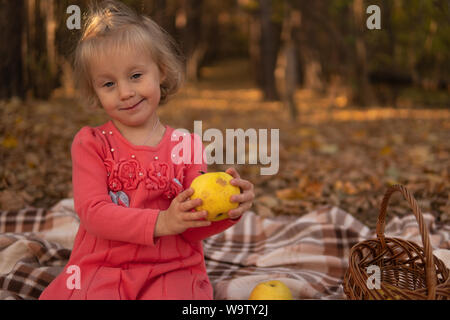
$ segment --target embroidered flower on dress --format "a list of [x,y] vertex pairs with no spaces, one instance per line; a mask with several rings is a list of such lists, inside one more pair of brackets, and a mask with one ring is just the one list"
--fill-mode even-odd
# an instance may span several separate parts
[[108,180],[108,185],[110,190],[115,192],[117,191],[122,190],[122,184],[119,179],[118,179],[114,177],[110,177],[109,182]]
[[169,165],[164,162],[155,161],[151,162],[147,171],[147,178],[145,181],[147,189],[156,190],[163,190],[167,188],[169,183],[169,179],[171,179],[170,174]]
[[112,159],[108,158],[104,162],[108,177],[108,184],[109,190],[115,192],[123,190],[132,190],[136,189],[141,181],[145,184],[145,188],[152,190],[159,190],[164,191],[164,196],[168,198],[172,198],[182,191],[184,187],[173,180],[175,179],[182,184],[184,179],[185,166],[175,166],[171,167],[168,163],[159,161],[151,161],[146,171],[135,158],[127,160],[123,159],[117,162]]
[[118,172],[117,172],[119,180],[121,181],[125,190],[131,190],[136,189],[139,183],[144,177],[144,171],[137,160],[132,159],[130,160],[125,160],[120,162],[118,168]]
[[169,199],[170,199],[175,197],[182,191],[183,187],[173,180],[172,179],[169,183],[169,186],[167,190],[163,195]]

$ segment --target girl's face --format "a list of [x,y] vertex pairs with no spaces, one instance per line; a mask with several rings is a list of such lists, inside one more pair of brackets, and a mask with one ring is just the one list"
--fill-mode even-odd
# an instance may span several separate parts
[[116,50],[115,54],[106,54],[93,60],[90,69],[93,86],[102,106],[114,123],[122,127],[140,127],[149,125],[154,122],[154,115],[160,100],[160,82],[163,80],[158,67],[148,54],[142,54],[139,50],[122,51]]

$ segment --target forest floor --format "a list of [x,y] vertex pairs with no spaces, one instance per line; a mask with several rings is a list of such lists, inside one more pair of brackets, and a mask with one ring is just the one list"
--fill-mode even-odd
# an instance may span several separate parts
[[[168,104],[159,109],[160,120],[175,128],[185,128],[193,132],[195,120],[201,120],[203,133],[209,128],[218,128],[226,136],[225,129],[266,129],[269,137],[272,129],[279,129],[279,171],[273,175],[261,175],[260,169],[270,165],[252,164],[235,165],[242,177],[253,182],[257,194],[253,210],[262,216],[289,215],[301,215],[325,205],[337,206],[353,215],[371,228],[375,226],[382,197],[388,186],[397,183],[405,185],[415,196],[422,211],[433,213],[438,223],[450,223],[450,110],[446,107],[429,109],[418,106],[394,108],[387,106],[359,109],[347,104],[344,96],[338,96],[331,99],[307,90],[298,90],[296,96],[299,113],[298,122],[292,122],[282,102],[262,102],[261,93],[241,74],[246,73],[246,65],[224,64],[204,69],[200,83],[186,85]],[[70,146],[75,133],[85,125],[97,126],[108,120],[101,110],[90,111],[83,108],[72,99],[54,98],[48,101],[23,102],[16,100],[0,103],[0,210],[14,210],[29,206],[49,208],[60,200],[72,196]],[[395,215],[401,216],[412,212],[406,201],[399,194],[390,200],[387,221]],[[231,165],[209,165],[209,171],[224,170]]]

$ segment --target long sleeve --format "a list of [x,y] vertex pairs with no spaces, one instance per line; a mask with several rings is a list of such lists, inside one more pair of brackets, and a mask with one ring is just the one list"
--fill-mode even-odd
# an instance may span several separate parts
[[88,233],[105,239],[147,245],[154,245],[154,230],[159,210],[122,207],[113,203],[108,193],[107,180],[107,173],[104,163],[104,156],[105,150],[102,143],[102,137],[95,129],[84,127],[75,137],[71,147],[73,187],[75,209],[80,218],[81,223]]
[[[185,175],[184,183],[183,185],[184,189],[189,188],[193,180],[203,172],[207,172],[207,165],[203,156],[205,148],[204,147],[199,136],[195,134],[192,134],[192,140],[196,142],[192,144],[192,151],[191,153],[192,159],[191,163],[186,170]],[[205,239],[215,234],[217,234],[225,230],[235,224],[239,221],[241,217],[234,220],[228,219],[212,222],[210,226],[204,227],[192,228],[188,229],[181,234],[185,239],[192,242],[196,241],[200,241]],[[196,164],[193,159],[197,153],[197,158],[200,151],[202,156],[201,158],[202,160],[200,164]]]

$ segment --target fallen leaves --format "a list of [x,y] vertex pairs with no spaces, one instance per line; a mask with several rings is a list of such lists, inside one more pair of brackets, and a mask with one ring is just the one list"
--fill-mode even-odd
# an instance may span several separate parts
[[296,188],[286,188],[284,189],[276,190],[276,195],[279,199],[284,200],[290,200],[301,199],[305,196],[304,195],[301,191]]
[[387,156],[391,154],[392,153],[392,149],[391,147],[387,145],[388,146],[383,147],[380,151],[380,154],[383,156]]
[[15,137],[6,135],[7,136],[2,139],[1,144],[3,148],[9,149],[13,149],[17,147],[18,143],[17,139]]
[[319,147],[319,151],[324,154],[332,155],[337,153],[339,149],[339,147],[335,144],[324,144]]
[[0,102],[0,210],[9,209],[19,209],[29,205],[37,207],[50,207],[60,200],[69,196],[71,191],[71,169],[70,146],[75,133],[83,126],[99,119],[84,111],[73,101],[60,101],[46,102],[34,101],[27,103],[14,99],[8,102]]
[[342,182],[344,181],[338,180],[334,183],[334,188],[337,192],[341,191],[340,192],[350,195],[353,195],[358,193],[358,190],[352,182],[348,181]]
[[[330,111],[311,107],[318,104],[311,100],[299,101],[300,106],[305,105],[299,124],[292,124],[281,104],[261,102],[253,89],[217,89],[205,86],[193,88],[189,87],[167,105],[159,109],[161,121],[175,128],[186,128],[192,131],[194,120],[203,120],[203,128],[217,128],[223,131],[228,128],[280,128],[280,161],[279,172],[272,176],[261,176],[258,165],[235,165],[241,176],[254,184],[256,196],[252,210],[265,217],[280,215],[302,215],[323,206],[338,206],[369,226],[374,227],[383,195],[389,185],[400,183],[406,186],[419,201],[422,211],[434,214],[440,223],[450,223],[450,125],[449,114],[439,110],[404,111],[391,109],[381,110],[351,110],[343,103],[337,110],[343,117],[329,115]],[[70,146],[74,135],[83,125],[99,125],[108,120],[100,113],[89,113],[72,101],[56,102],[34,102],[27,104],[14,101],[10,103],[0,103],[0,209],[18,209],[26,205],[49,207],[61,199],[72,196]],[[398,196],[391,198],[388,215],[404,215],[412,212],[405,200]],[[209,165],[209,171],[226,170],[230,165]],[[305,98],[299,93],[298,99]],[[216,106],[217,99],[222,100]]]
[[[260,184],[267,194],[274,194],[280,203],[278,207],[270,209],[274,214],[304,214],[323,205],[334,205],[340,207],[371,227],[375,227],[382,198],[388,186],[395,184],[403,184],[411,191],[419,202],[423,212],[430,212],[435,215],[438,223],[450,223],[448,211],[450,195],[450,137],[449,132],[441,130],[441,120],[416,121],[407,119],[391,120],[376,122],[351,122],[345,123],[335,122],[329,123],[325,126],[315,126],[303,125],[302,129],[284,127],[283,144],[289,154],[280,166],[280,173],[266,181],[254,175],[249,179]],[[390,201],[388,214],[401,216],[411,213],[408,203],[400,196],[394,196]]]

